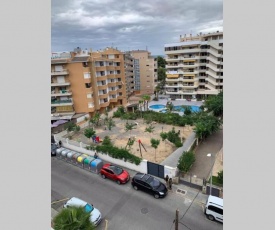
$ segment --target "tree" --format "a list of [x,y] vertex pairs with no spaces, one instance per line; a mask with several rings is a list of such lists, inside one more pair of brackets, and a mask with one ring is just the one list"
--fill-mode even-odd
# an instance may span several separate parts
[[180,157],[178,163],[177,167],[179,170],[179,171],[184,173],[188,172],[195,161],[195,156],[193,152],[191,151],[184,151]]
[[185,106],[184,105],[180,106],[184,109],[184,115],[191,115],[192,114],[192,110],[191,106]]
[[161,132],[160,135],[161,139],[162,137],[162,141],[164,141],[165,145],[165,152],[166,150],[166,144],[165,140],[167,139],[168,135],[167,133],[163,132]]
[[96,132],[95,132],[93,128],[88,128],[84,130],[84,134],[87,138],[91,139],[90,138],[95,135]]
[[147,111],[148,109],[148,104],[151,98],[149,95],[143,95],[142,98],[144,102],[144,111],[146,106]]
[[205,100],[204,107],[207,108],[208,111],[213,111],[214,116],[223,117],[223,92],[221,91],[218,95],[212,96],[210,96]]
[[142,119],[142,106],[144,102],[143,100],[139,100],[139,109],[141,117]]
[[200,118],[196,121],[194,130],[197,138],[202,140],[206,138],[212,134],[220,129],[221,121],[216,117],[212,115],[208,115],[204,113],[202,113],[201,115],[200,113]]
[[158,84],[155,88],[155,95],[158,101],[158,97],[160,90],[160,84]]
[[153,133],[155,127],[151,124],[149,126],[145,128],[145,132],[147,132],[151,134],[152,133]]
[[66,129],[70,132],[75,130],[75,126],[77,126],[72,122],[71,121],[69,122],[66,124],[65,124],[64,128],[65,126],[65,130]]
[[173,103],[168,101],[166,105],[167,112],[170,113],[173,111],[174,107]]
[[[161,82],[165,82],[166,78],[166,69],[164,68],[160,68],[162,67],[158,68],[157,72],[158,76],[158,81]],[[160,85],[163,86],[163,84]]]
[[113,127],[115,127],[115,123],[112,118],[108,118],[107,122],[107,126],[110,131],[112,128]]
[[131,137],[131,132],[135,125],[136,127],[136,124],[134,123],[130,123],[126,122],[125,127],[126,132],[130,131],[130,135]]
[[54,219],[53,218],[54,228],[56,230],[94,230],[95,228],[94,224],[90,221],[90,212],[86,212],[84,208],[82,207],[76,207],[72,206],[72,207],[62,209],[60,213],[56,215]]
[[156,150],[160,143],[160,140],[152,138],[150,141],[151,141],[151,145],[154,149],[155,147],[155,163],[156,161]]
[[159,56],[158,55],[157,59],[158,68],[162,67],[160,68],[165,68],[165,66],[167,63],[165,59],[163,57]]

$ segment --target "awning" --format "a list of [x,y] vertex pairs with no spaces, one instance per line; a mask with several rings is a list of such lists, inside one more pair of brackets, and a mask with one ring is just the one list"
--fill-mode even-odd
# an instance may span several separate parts
[[167,78],[178,78],[179,76],[179,74],[167,74]]

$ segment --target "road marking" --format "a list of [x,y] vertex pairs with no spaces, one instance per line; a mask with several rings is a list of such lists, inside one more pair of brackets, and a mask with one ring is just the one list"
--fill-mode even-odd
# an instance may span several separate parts
[[69,200],[71,198],[66,198],[64,199],[52,202],[51,205],[57,203],[61,202],[65,200]]
[[105,229],[103,230],[107,230],[108,228],[108,220],[106,218],[105,221],[106,225],[105,223]]

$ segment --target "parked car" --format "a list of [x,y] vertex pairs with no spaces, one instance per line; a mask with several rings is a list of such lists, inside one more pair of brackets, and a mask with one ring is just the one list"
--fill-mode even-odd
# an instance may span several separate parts
[[166,196],[168,191],[166,185],[164,184],[160,181],[152,176],[148,174],[141,173],[137,173],[132,179],[131,183],[133,187],[135,190],[139,190],[139,189],[143,191],[153,195],[156,199],[161,198]]
[[56,151],[58,148],[58,147],[55,143],[51,143],[51,154],[52,158],[54,156],[56,156]]
[[119,184],[124,184],[128,182],[130,178],[130,177],[129,173],[125,170],[118,166],[108,163],[104,165],[103,166],[100,171],[101,176],[105,179],[105,178],[109,178],[115,181]]
[[84,207],[85,211],[89,213],[90,213],[90,220],[96,227],[100,222],[102,220],[100,211],[98,209],[94,208],[94,206],[78,198],[74,197],[73,197],[67,201],[64,205],[63,208],[68,208],[73,206],[80,207]]

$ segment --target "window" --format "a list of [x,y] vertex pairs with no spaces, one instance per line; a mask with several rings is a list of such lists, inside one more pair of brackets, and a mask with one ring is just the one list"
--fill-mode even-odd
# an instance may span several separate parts
[[91,88],[91,83],[85,83],[85,87],[87,88]]
[[92,98],[92,94],[90,92],[88,95],[87,93],[87,98]]
[[86,62],[84,62],[82,63],[83,67],[88,67],[88,63]]
[[217,213],[221,215],[223,215],[223,209],[221,209],[217,207],[210,205],[208,206],[208,210],[210,210]]
[[88,79],[91,78],[90,73],[84,73],[84,79]]
[[91,103],[88,103],[88,108],[93,108],[94,107],[93,103],[89,102]]

